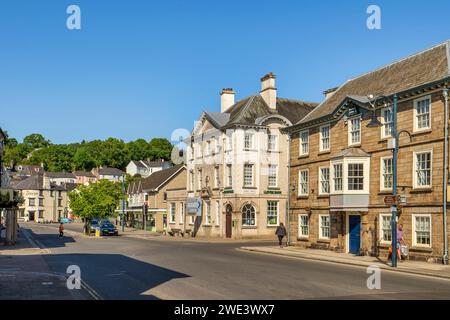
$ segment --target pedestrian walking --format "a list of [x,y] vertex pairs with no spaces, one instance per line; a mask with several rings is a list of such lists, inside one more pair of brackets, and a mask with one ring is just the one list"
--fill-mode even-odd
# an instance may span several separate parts
[[284,227],[283,223],[279,223],[281,224],[277,227],[275,234],[279,237],[278,238],[280,248],[283,248],[283,239],[287,234],[286,228]]
[[64,235],[64,224],[62,223],[60,223],[59,230],[59,238],[62,238]]

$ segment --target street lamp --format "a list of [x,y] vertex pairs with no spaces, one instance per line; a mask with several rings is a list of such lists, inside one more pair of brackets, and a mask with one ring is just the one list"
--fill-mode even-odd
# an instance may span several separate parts
[[122,232],[126,231],[125,230],[125,177],[123,174],[122,179]]
[[[409,132],[405,130],[401,130],[400,132],[397,132],[397,116],[398,98],[397,94],[393,94],[393,99],[387,96],[380,96],[376,97],[373,103],[369,102],[373,109],[374,115],[377,101],[384,99],[389,101],[392,105],[392,127],[391,134],[392,138],[393,158],[392,163],[393,169],[392,193],[394,200],[391,206],[391,223],[392,241],[391,245],[392,247],[391,264],[393,268],[397,267],[397,200],[397,166],[399,147],[399,135],[404,132],[408,133],[411,136]],[[373,126],[376,123],[372,121],[368,124]],[[373,94],[367,97],[371,100],[373,99]]]

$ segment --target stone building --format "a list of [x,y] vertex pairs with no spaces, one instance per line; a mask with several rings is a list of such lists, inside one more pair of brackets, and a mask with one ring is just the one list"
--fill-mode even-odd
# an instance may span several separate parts
[[[183,165],[177,165],[170,168],[158,171],[146,178],[131,182],[128,188],[127,224],[133,227],[150,231],[159,232],[163,232],[175,226],[177,221],[183,220],[183,217],[176,217],[172,220],[173,214],[169,209],[169,203],[176,201],[174,207],[174,213],[183,215],[185,204],[185,197],[181,203],[174,193],[175,191],[186,192],[186,167]],[[168,197],[169,193],[173,194],[175,197],[170,200]]]
[[[410,258],[440,260],[443,255],[443,193],[447,186],[447,181],[443,181],[444,165],[444,125],[445,121],[444,110],[450,79],[449,41],[347,81],[338,88],[327,91],[325,100],[307,116],[285,130],[291,138],[291,176],[290,180],[291,190],[290,234],[291,242],[296,245],[364,255],[386,255],[391,241],[391,210],[384,202],[385,196],[392,194],[392,148],[391,144],[392,114],[391,100],[394,94],[398,95],[398,132],[403,131],[400,135],[398,165],[398,192],[403,200],[398,215],[398,223],[403,225],[405,243],[409,246]],[[368,125],[376,123],[377,118],[382,126]]]
[[72,183],[59,182],[57,183],[52,181],[54,174],[50,177],[45,174],[35,174],[37,175],[32,175],[20,181],[14,185],[14,189],[19,191],[24,201],[19,206],[19,210],[18,219],[23,221],[50,222],[58,222],[60,218],[64,218],[68,217],[70,212],[69,205],[68,193],[75,189],[76,185]]
[[187,143],[187,167],[188,215],[195,215],[188,218],[195,235],[234,238],[253,238],[273,236],[276,228],[286,217],[288,149],[287,137],[280,134],[280,129],[298,122],[315,107],[315,103],[286,99],[277,97],[276,77],[271,73],[261,78],[261,93],[235,102],[235,92],[231,89],[224,89],[221,93],[221,112],[203,112],[196,124]]

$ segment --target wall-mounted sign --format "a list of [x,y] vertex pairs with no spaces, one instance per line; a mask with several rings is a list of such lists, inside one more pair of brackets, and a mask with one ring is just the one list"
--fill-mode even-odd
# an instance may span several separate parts
[[188,215],[194,215],[201,216],[202,208],[202,201],[200,197],[190,197],[192,198],[187,198],[187,200],[186,204],[187,208],[186,210]]

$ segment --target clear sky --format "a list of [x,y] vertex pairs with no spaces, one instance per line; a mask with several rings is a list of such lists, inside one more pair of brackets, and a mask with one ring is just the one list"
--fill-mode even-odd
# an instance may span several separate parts
[[[344,0],[338,1],[314,0],[229,0],[225,1],[205,0],[41,0],[0,0],[0,126],[19,139],[30,133],[39,132],[57,144],[115,136],[128,141],[138,138],[169,137],[175,128],[190,128],[203,110],[220,111],[220,90],[225,87],[235,88],[239,99],[258,92],[261,77],[272,70],[277,76],[278,95],[282,97],[316,101],[322,100],[322,91],[360,74],[439,43],[450,38],[450,0],[421,1],[415,0]],[[81,7],[81,30],[67,30],[66,25],[66,9],[71,3]],[[366,27],[367,7],[376,3],[381,9],[382,30],[370,30]]]

